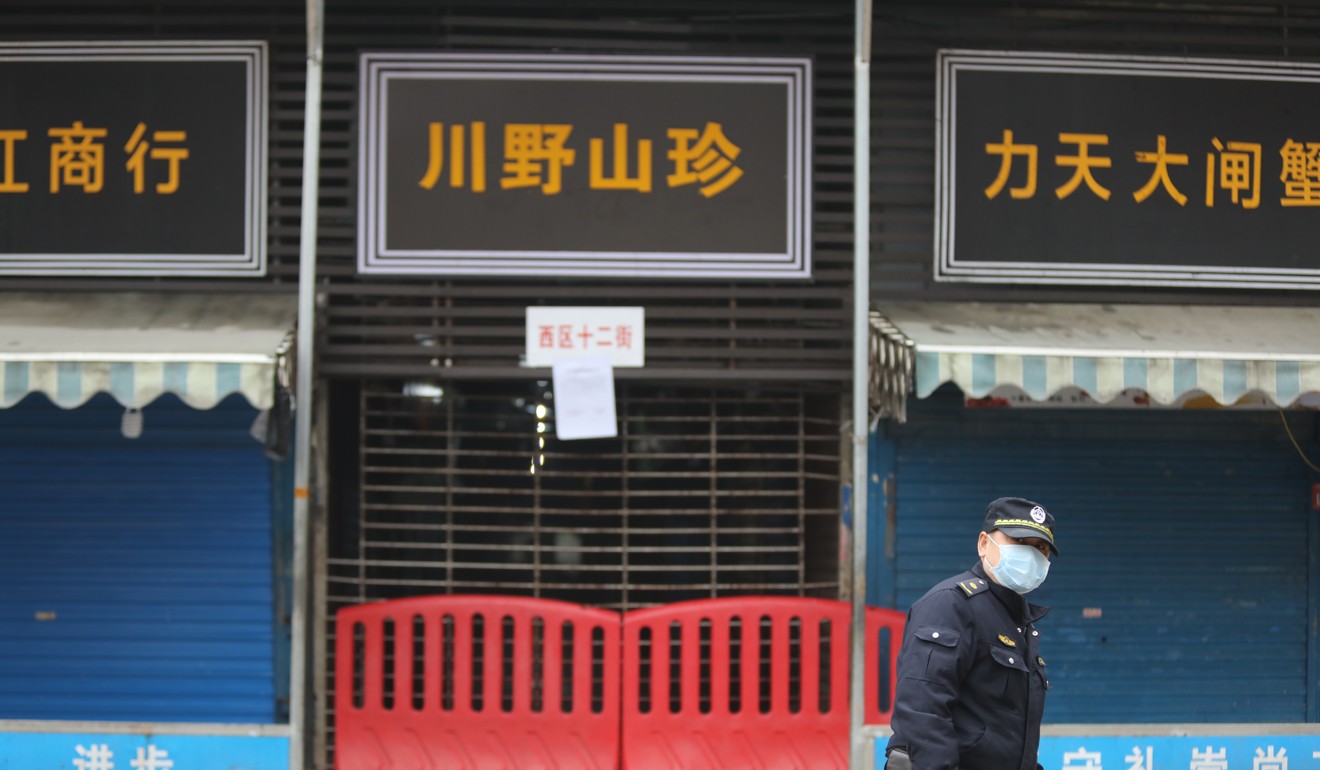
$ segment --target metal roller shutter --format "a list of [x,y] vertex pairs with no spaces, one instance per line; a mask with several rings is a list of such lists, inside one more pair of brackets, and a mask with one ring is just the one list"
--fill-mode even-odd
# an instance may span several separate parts
[[923,404],[922,415],[892,430],[896,480],[896,605],[905,609],[936,581],[974,565],[981,514],[988,500],[1007,494],[1041,501],[1057,516],[1060,553],[1045,584],[1031,598],[1053,608],[1040,627],[1053,684],[1046,719],[1055,723],[1223,722],[1302,722],[1307,720],[1307,632],[1310,535],[1307,470],[1291,446],[1276,413],[939,409]]
[[[334,613],[342,607],[375,600],[432,594],[468,593],[536,596],[627,610],[692,598],[762,594],[837,597],[839,589],[839,392],[826,388],[656,387],[616,382],[619,439],[557,441],[548,382],[451,382],[425,396],[405,395],[401,382],[363,383],[355,401],[334,399],[331,409],[347,421],[360,408],[359,466],[330,469],[342,512],[329,521],[327,653],[334,656]],[[328,714],[323,729],[333,731],[333,714]],[[356,491],[344,483],[354,475]]]
[[0,596],[0,718],[154,722],[272,723],[275,719],[270,464],[258,443],[246,433],[257,412],[239,398],[230,398],[210,411],[192,411],[171,395],[144,409],[144,430],[136,441],[120,435],[122,408],[104,393],[77,410],[62,410],[37,394],[0,414],[0,583],[8,587]]
[[431,593],[498,593],[539,596],[625,610],[676,600],[745,593],[837,596],[839,450],[837,393],[804,389],[735,390],[618,385],[620,438],[562,442],[554,437],[553,406],[547,383],[486,383],[446,383],[442,395],[407,397],[398,385],[367,384],[361,392],[361,449],[356,520],[337,517],[331,526],[330,601],[342,604]]

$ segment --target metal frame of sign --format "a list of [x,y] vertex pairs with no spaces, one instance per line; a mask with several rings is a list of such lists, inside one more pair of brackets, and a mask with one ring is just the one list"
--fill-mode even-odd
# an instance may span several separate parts
[[[811,152],[812,148],[811,61],[805,58],[779,58],[454,54],[378,52],[362,54],[360,66],[359,199],[358,270],[364,274],[494,276],[664,277],[722,279],[802,279],[811,277]],[[386,204],[384,142],[387,126],[387,84],[394,79],[430,77],[453,79],[519,79],[625,82],[683,82],[784,84],[786,91],[787,141],[787,223],[784,247],[781,253],[702,253],[698,252],[476,249],[390,249],[385,242]]]
[[0,66],[5,61],[129,62],[196,62],[200,61],[239,62],[245,66],[247,82],[245,136],[245,183],[243,251],[238,253],[190,254],[158,253],[87,254],[34,253],[0,255],[0,275],[83,276],[175,276],[260,277],[266,275],[267,229],[267,44],[263,41],[173,41],[165,42],[65,42],[0,44]]
[[956,253],[955,224],[957,100],[957,75],[963,71],[986,71],[1073,74],[1098,74],[1234,80],[1283,81],[1320,84],[1320,65],[1240,60],[980,51],[949,49],[938,52],[937,69],[936,108],[934,276],[937,281],[993,283],[1208,287],[1262,289],[1320,289],[1320,270],[1231,266],[1069,262],[1047,263],[1022,261],[958,260]]

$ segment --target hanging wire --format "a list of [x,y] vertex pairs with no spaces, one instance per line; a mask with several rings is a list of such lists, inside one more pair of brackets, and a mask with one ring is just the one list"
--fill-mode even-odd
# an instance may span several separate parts
[[1286,418],[1284,410],[1280,408],[1278,411],[1286,432],[1295,449],[1306,465],[1313,471],[1320,473],[1320,468],[1309,459],[1295,437]]

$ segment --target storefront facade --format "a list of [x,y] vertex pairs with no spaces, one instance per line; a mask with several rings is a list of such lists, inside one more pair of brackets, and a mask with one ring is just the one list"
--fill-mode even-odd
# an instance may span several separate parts
[[[217,302],[263,294],[290,302],[300,280],[315,283],[315,393],[298,404],[314,421],[311,488],[293,484],[292,507],[308,502],[306,606],[285,664],[277,646],[302,594],[272,577],[266,591],[246,595],[245,612],[275,616],[265,631],[277,650],[259,667],[269,672],[270,711],[126,713],[110,707],[84,709],[77,723],[16,705],[9,725],[23,762],[66,754],[97,762],[192,760],[196,739],[210,742],[212,761],[278,767],[235,748],[234,733],[267,753],[272,738],[310,767],[333,763],[333,618],[340,606],[397,596],[466,592],[554,597],[619,609],[685,598],[758,593],[837,597],[842,585],[839,516],[843,397],[848,380],[849,196],[838,182],[849,174],[851,4],[739,4],[712,14],[706,6],[520,3],[459,8],[412,1],[386,10],[375,3],[220,5],[171,4],[135,11],[93,2],[82,13],[50,14],[37,4],[9,3],[5,37],[21,48],[94,40],[113,48],[171,45],[181,58],[213,45],[263,50],[256,144],[213,170],[264,175],[256,194],[233,206],[217,183],[213,200],[250,228],[231,253],[192,273],[98,270],[76,262],[59,270],[34,258],[0,281],[6,296],[150,293],[152,303],[199,292]],[[371,79],[373,73],[435,55],[528,61],[530,82],[566,63],[591,75],[589,86],[547,84],[483,115],[422,115],[416,174],[397,187],[369,181],[375,150],[403,144],[370,140],[410,119],[389,111],[410,101],[373,98],[418,84]],[[615,438],[561,439],[550,365],[530,362],[528,308],[587,310],[580,322],[597,325],[602,311],[641,310],[635,341],[644,364],[614,367]],[[144,134],[107,146],[105,171],[144,196],[172,195],[171,168],[186,194],[197,162],[216,159],[179,137],[180,127],[145,119]],[[316,136],[318,184],[311,276],[300,260],[301,148],[307,123],[308,14],[326,31]],[[477,144],[451,144],[484,134],[493,154],[506,136],[497,126],[515,120],[537,126],[576,127],[570,154],[525,153],[518,173],[490,160],[479,192]],[[233,544],[253,566],[283,578],[292,557],[280,507],[270,508],[271,533]],[[44,196],[47,170],[24,152],[46,135],[34,125],[6,138],[21,161],[5,179]],[[515,263],[529,252],[556,251],[551,268],[476,267],[443,242],[465,224],[460,250]],[[641,190],[641,169],[612,151],[597,156],[587,137],[623,148],[655,144],[652,190]],[[446,220],[433,214],[470,206],[455,191],[501,198],[501,205]],[[415,209],[384,209],[386,221],[373,223],[373,190]],[[287,506],[288,478],[273,470],[266,487]],[[236,424],[278,402],[270,398],[223,428],[242,447]],[[559,194],[537,164],[562,163]],[[145,408],[143,437],[170,420]],[[129,97],[127,79],[100,91]],[[32,439],[16,432],[14,453],[26,452]],[[679,57],[686,61],[685,80],[669,77]],[[632,338],[617,329],[608,339],[619,348]],[[165,215],[147,233],[173,232]],[[26,257],[54,249],[23,243]],[[509,104],[541,114],[516,119]]]
[[[849,380],[850,196],[837,185],[849,175],[851,4],[739,4],[728,9],[600,2],[568,8],[551,4],[488,4],[472,15],[419,3],[377,20],[375,37],[360,37],[355,12],[327,8],[327,69],[355,74],[353,92],[326,93],[355,123],[327,130],[322,144],[354,153],[357,226],[321,234],[325,303],[318,372],[327,387],[327,515],[316,647],[333,655],[335,611],[362,602],[428,594],[530,595],[622,611],[696,598],[762,594],[838,598],[843,583],[839,510],[846,386]],[[556,361],[611,353],[607,436],[570,438],[568,397]],[[334,680],[318,679],[315,757],[334,757]],[[520,153],[529,120],[563,141],[532,157]],[[353,258],[341,273],[329,254]]]
[[[204,311],[206,299],[176,293],[173,304],[135,296],[129,309],[108,292],[77,297],[27,292],[4,300],[4,408],[0,410],[0,458],[7,492],[0,523],[5,533],[5,581],[10,587],[3,624],[8,666],[0,726],[5,761],[25,766],[53,766],[67,762],[172,761],[203,767],[238,762],[254,767],[288,767],[289,729],[291,477],[287,449],[268,442],[277,382],[275,359],[292,317],[288,302],[232,297],[218,316]],[[249,363],[216,360],[238,354],[215,352],[250,336]]]
[[279,250],[268,239],[272,218],[268,156],[270,32],[279,22],[222,33],[185,9],[140,11],[102,3],[58,13],[38,3],[4,3],[0,80],[7,95],[0,145],[0,455],[7,492],[0,514],[7,586],[3,630],[7,671],[0,709],[0,761],[15,767],[288,767],[293,731],[290,725],[292,485],[287,400],[295,299],[281,284]]
[[[927,4],[877,7],[875,27],[876,129],[879,175],[894,184],[876,186],[874,264],[899,280],[872,283],[873,343],[883,354],[872,374],[878,423],[870,445],[868,600],[904,609],[940,579],[972,565],[980,512],[992,498],[1014,494],[1042,502],[1057,516],[1061,555],[1033,599],[1054,608],[1040,627],[1051,683],[1041,760],[1046,767],[1171,766],[1214,760],[1224,767],[1258,767],[1285,756],[1304,767],[1316,750],[1318,532],[1314,283],[1317,265],[1289,240],[1317,223],[1310,207],[1289,202],[1288,138],[1309,132],[1271,105],[1279,72],[1291,84],[1308,83],[1312,53],[1276,42],[1291,35],[1299,8],[1073,6],[1035,3],[968,7]],[[1239,150],[1234,172],[1225,173],[1221,150]],[[1229,102],[1240,112],[1211,115],[1199,111]],[[1224,195],[1237,178],[1242,195]]]
[[[334,762],[333,613],[360,602],[433,593],[526,594],[624,610],[688,598],[766,593],[846,598],[850,589],[846,522],[853,236],[854,3],[484,3],[470,7],[407,1],[387,8],[367,1],[326,3],[313,277],[299,267],[308,6],[295,2],[201,8],[181,1],[134,11],[91,1],[78,13],[53,14],[38,3],[4,3],[6,44],[34,51],[79,41],[262,53],[250,149],[213,168],[221,248],[187,250],[190,227],[150,229],[161,241],[134,245],[112,209],[77,238],[12,242],[0,290],[7,305],[41,294],[231,308],[231,317],[191,325],[223,340],[241,319],[262,316],[262,390],[237,381],[210,341],[167,363],[120,350],[97,371],[74,367],[77,346],[6,359],[0,451],[11,459],[13,494],[30,506],[5,524],[36,555],[95,549],[96,528],[81,545],[57,542],[86,523],[51,491],[88,499],[58,469],[95,488],[116,481],[138,509],[140,530],[156,544],[152,584],[175,584],[169,564],[210,565],[198,591],[159,596],[153,610],[178,619],[191,601],[232,606],[185,623],[184,658],[208,673],[153,695],[146,683],[167,671],[125,652],[105,697],[40,662],[41,629],[67,628],[77,584],[120,582],[114,559],[56,571],[15,617],[16,656],[71,698],[41,709],[16,689],[1,732],[29,760],[101,745],[121,759],[149,749],[143,736],[181,733],[169,756],[196,751],[276,768],[293,741],[311,768]],[[902,610],[936,580],[970,564],[979,509],[1000,493],[1038,498],[1059,515],[1063,556],[1045,589],[1052,676],[1047,767],[1098,766],[1094,752],[1189,751],[1162,743],[1175,731],[1211,754],[1239,738],[1303,761],[1317,716],[1317,581],[1315,355],[1306,333],[1315,298],[1310,252],[1266,248],[1310,227],[1306,164],[1265,225],[1241,219],[1251,198],[1250,138],[1209,130],[1194,153],[1176,146],[1176,126],[1149,123],[1145,144],[1036,143],[1038,199],[1079,202],[1097,192],[1059,169],[1086,168],[1134,213],[1140,192],[1165,213],[1139,223],[1148,236],[1191,205],[1203,216],[1173,229],[1199,237],[1150,241],[1174,257],[1153,277],[1134,254],[1105,253],[1109,226],[1086,218],[1050,220],[1096,249],[1047,265],[1048,242],[1021,260],[948,248],[981,242],[1026,243],[1037,219],[948,197],[955,155],[991,163],[974,192],[990,204],[1032,201],[1023,178],[1029,131],[1101,135],[1104,107],[1074,127],[1043,113],[970,147],[943,135],[948,51],[1016,66],[1054,56],[1196,68],[1204,59],[1265,62],[1252,77],[1288,83],[1250,107],[1236,89],[1219,100],[1268,123],[1311,78],[1313,3],[1271,6],[925,2],[872,7],[870,310],[876,314],[876,421],[869,448],[867,601]],[[529,309],[569,312],[623,348],[615,311],[642,312],[644,359],[611,367],[614,437],[560,439],[552,365],[540,360]],[[275,359],[303,279],[315,292],[312,488],[293,491],[289,467],[246,432],[276,400]],[[721,82],[713,96],[683,81],[630,103],[642,86],[592,90],[658,68],[784,75],[794,103],[755,134],[709,131],[726,102],[754,116],[767,100]],[[192,184],[177,127],[113,113],[127,128],[113,152],[125,202]],[[35,221],[93,180],[62,165],[63,199],[49,191],[48,154],[27,155],[56,119],[34,113],[29,127],[0,126],[0,145],[16,153],[0,183],[8,222]],[[478,192],[476,136],[494,153],[502,123],[581,127],[574,163],[542,146],[509,169],[488,158]],[[727,162],[701,178],[659,147],[648,198],[638,168],[603,151],[610,141],[637,148],[647,130],[652,141],[704,143]],[[293,498],[309,501],[308,618],[288,618]],[[1078,339],[1119,329],[1094,319],[1119,317],[1160,343],[1105,351],[1100,340],[1045,353],[1038,332]],[[1242,222],[1251,260],[1198,259],[1220,222]],[[195,405],[196,378],[174,376],[139,402],[142,382],[181,363],[211,366],[208,402]],[[149,255],[127,267],[46,258],[88,252],[88,238]],[[1170,176],[1121,188],[1100,165],[1054,161],[1087,155]],[[979,330],[1004,331],[1002,307],[1041,311],[991,347],[961,349]],[[376,174],[411,120],[410,178]],[[394,114],[405,79],[421,104],[477,104],[466,112]],[[136,611],[126,597],[94,602],[125,636]],[[749,189],[777,195],[725,208],[683,209]],[[147,506],[148,494],[182,482],[195,497]],[[302,729],[283,710],[298,683],[306,684]],[[967,321],[947,350],[923,330]],[[127,438],[124,406],[144,407],[141,439]],[[229,201],[236,168],[266,175]],[[447,95],[478,70],[489,80],[464,99]],[[558,189],[526,164],[562,161]],[[590,74],[590,87],[545,77],[564,68]],[[1159,315],[1186,305],[1209,311],[1190,323]],[[1206,318],[1261,314],[1213,333]],[[1221,174],[1208,214],[1207,155]],[[1288,137],[1305,150],[1311,123],[1300,120]],[[280,647],[299,620],[306,647]],[[108,500],[79,515],[123,516]],[[1263,351],[1271,365],[1224,368]],[[48,529],[27,529],[32,515],[51,516]],[[207,639],[228,640],[211,660]],[[1114,359],[1087,369],[1071,359]]]

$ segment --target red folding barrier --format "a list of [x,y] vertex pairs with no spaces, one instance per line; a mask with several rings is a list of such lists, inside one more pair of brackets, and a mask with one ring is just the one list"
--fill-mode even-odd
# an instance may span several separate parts
[[382,602],[340,609],[336,619],[335,763],[338,770],[406,770],[425,768],[474,768],[606,770],[617,767],[620,737],[619,675],[620,617],[617,613],[554,601],[504,596],[433,596]]
[[[623,770],[687,770],[725,768],[789,770],[847,768],[849,753],[849,695],[850,605],[841,601],[787,597],[743,597],[693,601],[629,612],[623,619]],[[885,723],[892,712],[894,670],[904,616],[892,610],[868,609],[866,651],[866,722]]]
[[864,702],[865,706],[864,723],[869,724],[889,724],[892,718],[897,676],[897,661],[906,622],[906,614],[893,609],[867,607],[866,612],[866,627],[865,660],[866,669]]

